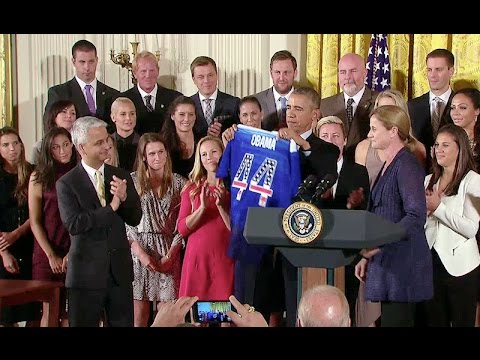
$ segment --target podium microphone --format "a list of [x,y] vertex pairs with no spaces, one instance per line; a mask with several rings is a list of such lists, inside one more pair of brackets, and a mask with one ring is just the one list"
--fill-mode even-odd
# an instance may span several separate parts
[[315,186],[318,182],[317,177],[314,175],[309,175],[300,185],[296,194],[293,201],[306,201],[303,197],[304,195],[308,193],[312,193]]
[[311,203],[318,200],[321,196],[323,194],[334,185],[338,178],[338,176],[335,172],[335,174],[327,174],[318,184],[315,189],[315,192],[312,198]]

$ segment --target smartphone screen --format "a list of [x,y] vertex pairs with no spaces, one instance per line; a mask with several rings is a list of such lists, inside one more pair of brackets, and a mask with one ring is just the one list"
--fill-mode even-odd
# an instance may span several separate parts
[[225,301],[197,301],[193,307],[193,311],[194,321],[200,323],[214,323],[231,322],[231,318],[227,316],[226,312],[233,309],[233,308],[229,300]]

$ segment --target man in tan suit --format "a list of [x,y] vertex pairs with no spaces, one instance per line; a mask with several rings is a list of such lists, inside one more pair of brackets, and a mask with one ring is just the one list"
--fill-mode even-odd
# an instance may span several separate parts
[[341,58],[338,64],[338,83],[343,92],[321,100],[321,114],[320,118],[333,115],[338,117],[344,122],[347,135],[347,143],[345,149],[344,156],[348,159],[354,161],[355,146],[362,140],[366,138],[369,131],[369,115],[373,108],[376,97],[378,93],[369,89],[365,85],[365,80],[367,73],[365,65],[365,61],[360,55],[352,53],[348,53]]

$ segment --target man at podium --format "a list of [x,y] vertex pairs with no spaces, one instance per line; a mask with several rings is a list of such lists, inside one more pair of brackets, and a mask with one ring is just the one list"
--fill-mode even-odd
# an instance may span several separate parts
[[[315,175],[317,179],[323,179],[326,175],[333,174],[337,174],[337,161],[339,154],[339,150],[336,146],[325,141],[317,137],[312,130],[312,123],[318,121],[320,116],[320,97],[314,89],[303,87],[295,89],[290,96],[287,105],[286,117],[287,127],[279,130],[279,137],[289,140],[293,139],[299,148],[300,156],[300,161],[302,179],[306,179],[310,175]],[[283,257],[282,261],[285,289],[285,299],[287,315],[287,326],[293,327],[296,321],[298,273],[296,268],[287,260]]]

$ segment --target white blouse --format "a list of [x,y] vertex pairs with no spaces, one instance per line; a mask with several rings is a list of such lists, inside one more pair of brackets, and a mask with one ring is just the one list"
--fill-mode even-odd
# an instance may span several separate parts
[[[437,208],[427,219],[425,226],[426,237],[430,248],[434,248],[438,254],[445,268],[450,275],[458,277],[466,274],[475,269],[480,263],[480,254],[475,236],[479,228],[480,214],[480,175],[473,171],[469,171],[461,181],[457,194],[452,196],[442,196],[441,202]],[[428,175],[425,179],[424,185],[426,189],[432,175]],[[434,186],[435,190],[438,186],[438,181]]]

